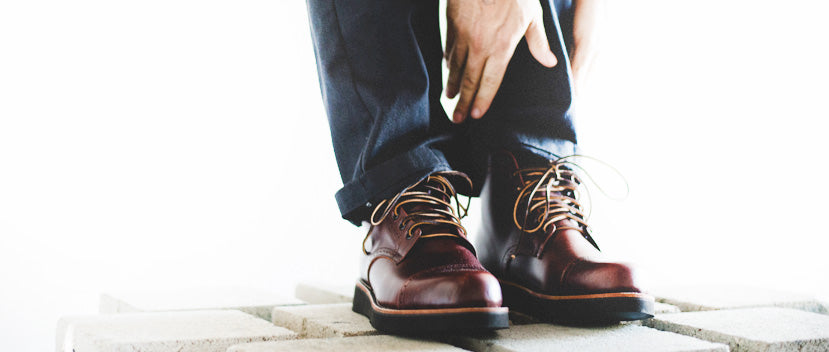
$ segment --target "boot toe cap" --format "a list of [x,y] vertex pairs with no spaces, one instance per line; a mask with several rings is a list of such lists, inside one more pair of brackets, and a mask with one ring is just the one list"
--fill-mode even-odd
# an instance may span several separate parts
[[624,263],[604,262],[596,262],[584,260],[580,260],[573,265],[569,271],[564,277],[563,285],[578,294],[591,293],[630,292],[643,292],[637,283],[636,272],[634,268],[631,264]]
[[455,308],[478,307],[500,307],[502,303],[501,289],[497,279],[489,273],[480,271],[468,272],[451,271],[444,273],[420,275],[416,275],[409,279],[405,285],[399,297],[399,306],[410,308]]

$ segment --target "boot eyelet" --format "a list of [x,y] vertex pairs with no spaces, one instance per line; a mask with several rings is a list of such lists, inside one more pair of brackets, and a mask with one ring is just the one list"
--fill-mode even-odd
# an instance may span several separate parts
[[406,238],[408,240],[412,239],[413,236],[409,233],[407,233]]
[[399,218],[398,214],[392,214],[392,218],[393,220],[397,220]]
[[401,222],[398,227],[401,230],[405,229],[405,224]]

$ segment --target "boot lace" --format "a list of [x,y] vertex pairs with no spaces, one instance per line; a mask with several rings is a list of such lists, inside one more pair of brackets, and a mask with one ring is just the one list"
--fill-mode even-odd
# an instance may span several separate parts
[[[471,180],[463,173],[452,171],[445,171],[432,174],[415,184],[408,187],[390,199],[382,200],[374,209],[370,218],[370,223],[375,226],[380,224],[389,216],[396,220],[400,215],[401,206],[406,210],[407,214],[400,222],[400,230],[411,223],[406,238],[412,238],[416,229],[423,226],[446,226],[457,229],[457,234],[450,231],[441,231],[420,236],[421,238],[438,237],[456,237],[465,238],[467,234],[466,229],[460,224],[460,219],[466,216],[471,201],[468,197],[465,207],[460,203],[456,190],[449,181],[449,177],[461,178],[467,182],[471,188]],[[370,233],[363,239],[363,252],[368,254],[364,246]],[[451,203],[453,199],[456,205],[454,209]]]
[[[568,229],[577,231],[599,251],[599,247],[591,235],[591,229],[587,223],[583,205],[578,200],[580,196],[579,187],[583,182],[573,169],[583,169],[571,160],[575,155],[560,158],[550,162],[549,167],[543,168],[535,167],[520,169],[513,173],[513,177],[519,177],[522,184],[514,205],[513,217],[514,223],[519,229],[528,233],[535,233],[540,230],[548,236],[538,250],[538,254],[543,252],[544,247],[555,235],[557,231]],[[576,226],[563,225],[568,223]],[[571,220],[562,223],[561,220]]]

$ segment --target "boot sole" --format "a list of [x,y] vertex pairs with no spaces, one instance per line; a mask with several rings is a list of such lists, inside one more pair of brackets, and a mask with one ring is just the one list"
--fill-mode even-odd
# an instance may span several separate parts
[[520,285],[505,281],[500,281],[505,305],[511,310],[520,312],[545,322],[582,325],[596,325],[617,323],[621,321],[628,321],[645,319],[653,317],[654,311],[654,298],[647,294],[636,292],[626,292],[582,295],[556,296],[538,293]]
[[361,280],[356,285],[354,294],[352,310],[369,318],[371,324],[375,329],[393,334],[414,335],[426,333],[492,330],[508,328],[508,307],[479,307],[457,308],[423,309],[393,309],[381,307],[377,302],[372,290],[368,284]]

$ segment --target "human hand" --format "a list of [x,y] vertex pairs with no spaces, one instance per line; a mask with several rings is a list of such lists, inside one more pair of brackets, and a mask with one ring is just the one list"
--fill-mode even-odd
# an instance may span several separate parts
[[488,109],[500,85],[509,62],[519,41],[525,36],[531,53],[537,61],[548,68],[557,65],[557,59],[550,49],[543,23],[541,6],[538,0],[448,0],[446,15],[447,19],[447,35],[445,55],[449,69],[449,75],[446,91],[448,97],[453,98],[460,92],[460,97],[452,117],[453,122],[462,123],[468,115],[476,119],[481,118]]
[[601,28],[604,21],[605,11],[605,0],[576,0],[575,3],[573,30],[574,47],[570,54],[571,65],[573,74],[574,84],[577,93],[583,90],[593,62],[595,58],[598,54],[603,32]]

